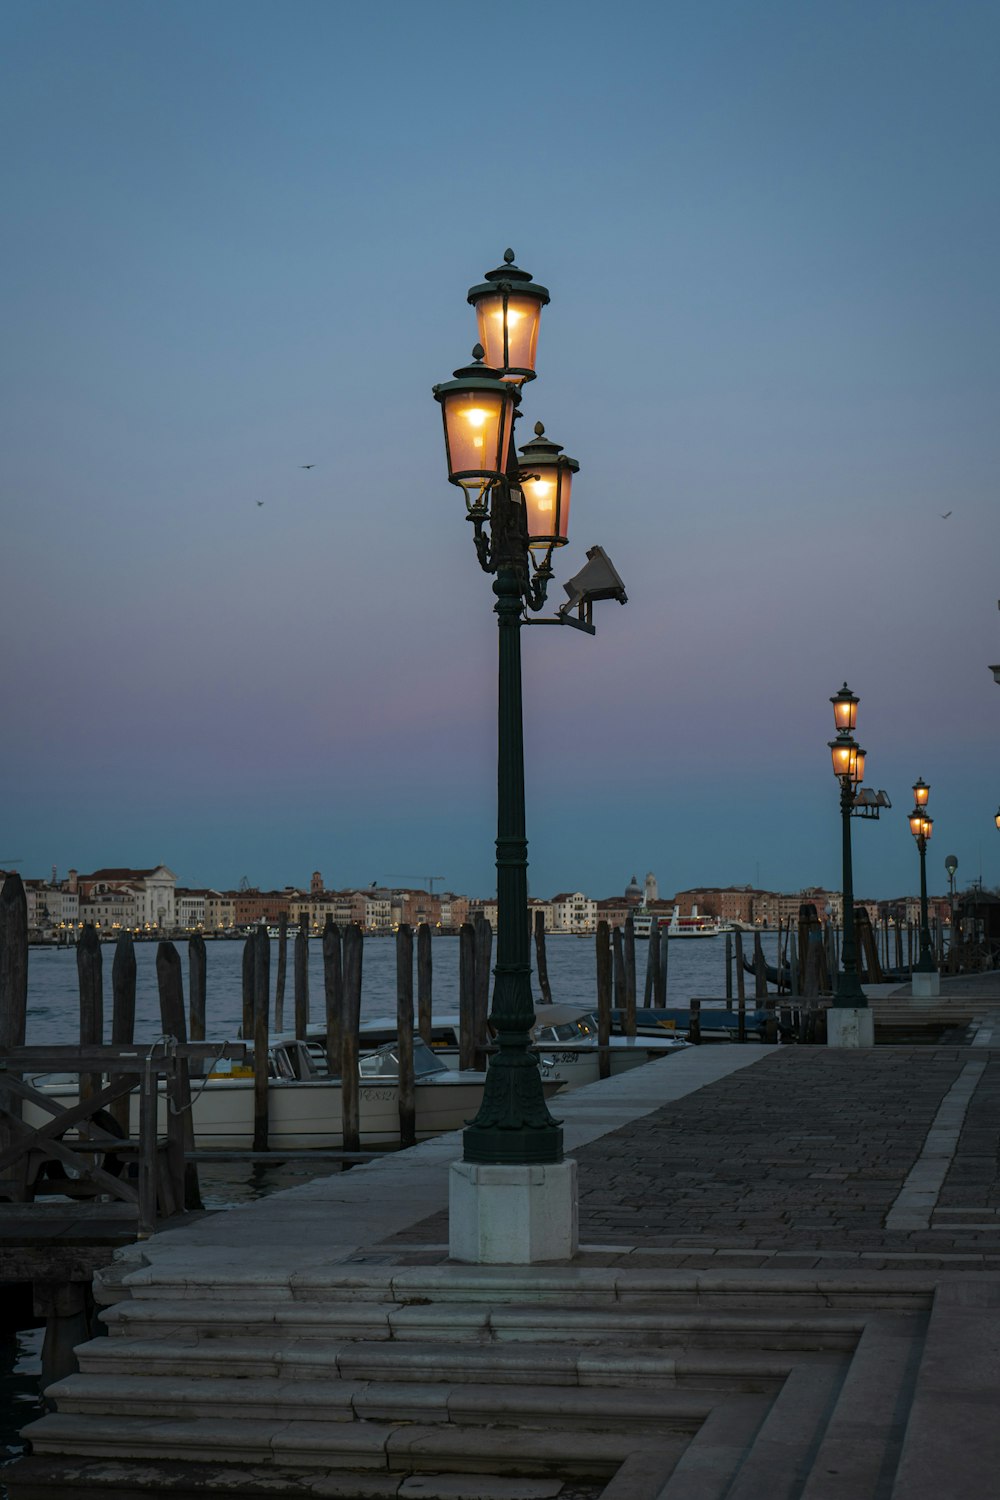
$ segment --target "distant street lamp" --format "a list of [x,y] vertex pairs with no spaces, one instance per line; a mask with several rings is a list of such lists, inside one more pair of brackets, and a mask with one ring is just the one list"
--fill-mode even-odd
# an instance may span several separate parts
[[929,926],[926,869],[926,845],[932,834],[933,820],[925,811],[930,789],[921,778],[913,786],[915,805],[909,817],[910,830],[916,840],[920,861],[920,887],[921,921],[919,958],[913,973],[928,974],[937,974],[932,950]]
[[572,482],[580,466],[536,424],[534,439],[517,452],[513,439],[524,384],[534,379],[539,321],[550,294],[514,263],[513,251],[506,251],[503,263],[467,294],[477,316],[479,337],[472,363],[455,371],[454,378],[433,388],[442,411],[449,481],[463,490],[480,566],[494,577],[499,638],[497,870],[497,959],[490,1022],[498,1048],[490,1057],[480,1110],[463,1134],[463,1162],[493,1166],[553,1165],[562,1162],[562,1129],[546,1107],[536,1054],[530,1049],[530,1032],[535,1020],[530,978],[524,777],[520,631],[522,623],[564,623],[593,634],[592,605],[601,597],[627,602],[623,584],[602,548],[591,548],[585,568],[564,587],[570,599],[549,619],[529,619],[544,607],[553,553],[567,543]]
[[832,1007],[862,1009],[868,1007],[868,1000],[861,986],[858,972],[854,909],[851,834],[850,818],[856,816],[877,819],[881,808],[891,806],[885,791],[862,791],[866,752],[858,746],[853,736],[857,721],[858,697],[852,693],[845,682],[841,690],[831,698],[837,731],[836,739],[829,743],[834,773],[840,783],[840,804],[842,820],[843,916],[842,969],[837,979]]

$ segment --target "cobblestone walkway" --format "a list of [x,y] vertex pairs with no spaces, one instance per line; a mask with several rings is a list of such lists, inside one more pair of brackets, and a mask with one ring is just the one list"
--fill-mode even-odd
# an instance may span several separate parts
[[[699,1267],[821,1267],[1000,1268],[1000,1184],[997,1149],[1000,1124],[1000,1050],[940,1047],[878,1048],[867,1051],[788,1047],[578,1150],[581,1261]],[[972,1064],[975,1085],[925,1228],[889,1231],[884,1222],[923,1151],[943,1101]],[[447,1235],[446,1215],[439,1213],[388,1243],[421,1259],[443,1258]],[[940,1161],[936,1140],[947,1133],[937,1132],[928,1149]]]

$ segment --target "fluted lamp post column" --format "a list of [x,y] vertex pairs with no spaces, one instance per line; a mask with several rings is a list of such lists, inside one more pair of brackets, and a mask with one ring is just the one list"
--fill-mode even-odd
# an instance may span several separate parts
[[837,732],[835,741],[829,742],[833,771],[839,782],[842,829],[842,874],[843,934],[841,954],[841,970],[837,977],[832,1003],[827,1015],[828,1044],[839,1046],[871,1046],[874,1041],[873,1020],[858,972],[854,913],[851,820],[857,801],[858,789],[864,778],[865,752],[854,739],[859,700],[845,684],[831,699]]
[[501,264],[467,294],[476,311],[479,336],[471,364],[456,370],[453,380],[433,388],[443,416],[449,481],[463,490],[479,564],[492,575],[499,629],[497,831],[497,959],[489,1023],[493,1040],[480,1109],[463,1133],[463,1161],[453,1164],[450,1182],[450,1251],[453,1259],[483,1263],[510,1263],[565,1259],[575,1253],[577,1241],[575,1162],[564,1160],[561,1124],[548,1111],[537,1057],[529,1038],[535,1019],[530,979],[520,628],[525,623],[569,624],[593,633],[589,612],[593,598],[614,597],[626,603],[625,591],[609,560],[595,587],[582,588],[577,619],[566,605],[546,621],[530,619],[544,608],[554,552],[566,545],[572,481],[580,466],[535,425],[535,438],[518,453],[512,437],[524,385],[534,379],[539,323],[550,294],[517,265],[509,249]]

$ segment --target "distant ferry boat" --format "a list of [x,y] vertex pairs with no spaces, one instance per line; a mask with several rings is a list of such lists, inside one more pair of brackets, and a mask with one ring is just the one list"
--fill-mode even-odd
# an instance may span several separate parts
[[730,924],[721,922],[713,916],[699,914],[696,907],[689,916],[682,916],[676,906],[669,918],[640,909],[632,914],[636,938],[649,937],[654,919],[658,922],[661,934],[671,939],[704,938],[715,937],[733,930]]

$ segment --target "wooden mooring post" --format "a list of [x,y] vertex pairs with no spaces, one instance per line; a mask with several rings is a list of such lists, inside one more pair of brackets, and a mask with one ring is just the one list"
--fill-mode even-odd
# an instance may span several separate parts
[[270,1069],[269,1046],[270,954],[270,940],[267,927],[260,923],[254,935],[253,1049],[254,1069],[254,1109],[253,1150],[262,1152],[268,1150],[269,1124],[269,1089]]
[[620,1011],[622,1031],[626,1036],[636,1035],[636,1021],[634,995],[630,995],[625,958],[624,936],[622,928],[616,925],[612,932],[612,952],[614,987],[614,1005]]
[[254,934],[249,934],[243,944],[241,977],[242,993],[242,1015],[240,1035],[243,1040],[249,1043],[253,1039],[254,1025],[254,1009],[255,981],[254,974],[255,952],[255,943]]
[[[282,910],[279,914],[278,927],[278,938],[273,1021],[275,1033],[279,1033],[284,1030],[284,1004],[286,984],[287,961],[288,912]],[[332,920],[328,914],[327,921]]]
[[363,965],[363,934],[359,924],[351,923],[345,929],[343,943],[344,986],[341,1055],[342,1146],[345,1151],[358,1151],[360,1147],[359,1097],[359,1035]]
[[300,915],[299,927],[294,944],[294,1029],[296,1039],[303,1041],[307,1038],[310,1006],[309,987],[309,915],[303,911]]
[[399,1090],[398,1103],[401,1147],[407,1147],[416,1142],[416,1113],[414,1063],[413,933],[409,925],[404,923],[399,926],[396,936],[397,1048],[399,1072]]
[[465,1070],[474,1067],[477,1036],[475,1031],[476,1013],[475,997],[476,949],[476,939],[474,926],[468,922],[461,925],[459,937],[459,1070]]
[[[13,872],[6,877],[0,895],[0,1050],[24,1045],[26,1030],[28,963],[28,934],[26,897],[21,877]],[[5,1106],[17,1119],[20,1115],[20,1106],[3,1087],[3,1078],[0,1074],[0,1153],[9,1144],[12,1132],[1,1112]]]
[[631,911],[626,917],[623,933],[623,939],[626,979],[628,994],[627,1005],[634,1011],[637,1000],[637,977],[634,920]]
[[332,916],[328,912],[322,938],[327,1073],[330,1077],[339,1076],[341,1064],[343,1012],[343,966],[340,928],[333,922]]
[[[167,1086],[168,1148],[169,1168],[177,1202],[190,1211],[203,1208],[196,1165],[191,1158],[194,1144],[189,1065],[186,1057],[178,1057]],[[165,1036],[182,1045],[187,1043],[181,959],[172,942],[159,941],[157,949],[156,970],[162,1028]]]
[[492,926],[486,918],[480,915],[475,922],[475,1015],[474,1028],[476,1052],[473,1067],[485,1069],[489,1011],[490,1005],[490,985],[492,961],[493,931]]
[[552,1004],[552,997],[547,964],[545,925],[545,916],[543,911],[539,909],[534,912],[534,936],[536,960],[536,967],[541,1003],[546,1004]]
[[647,950],[647,960],[644,987],[644,1008],[651,1008],[659,991],[660,955],[660,931],[658,919],[654,914],[651,918]]
[[612,996],[612,969],[609,924],[604,920],[597,922],[596,935],[596,966],[599,1062],[599,1078],[604,1079],[610,1077],[611,1069],[610,1045]]
[[[86,923],[76,952],[79,994],[79,1040],[82,1047],[100,1045],[103,1041],[103,990],[101,945],[95,928],[92,923]],[[101,1075],[81,1075],[80,1084],[81,1098],[87,1098],[101,1090]]]
[[[124,931],[117,940],[112,968],[112,1045],[127,1046],[133,1044],[136,1000],[137,967],[133,940],[130,933]],[[115,1100],[109,1111],[123,1134],[128,1137],[131,1128],[130,1105],[128,1096]]]
[[426,1045],[431,1046],[433,1030],[433,975],[432,936],[429,924],[425,922],[418,925],[416,943],[417,985],[417,1031]]
[[189,1039],[193,1042],[205,1041],[206,1025],[207,951],[204,936],[199,932],[195,932],[188,940],[189,1006]]

